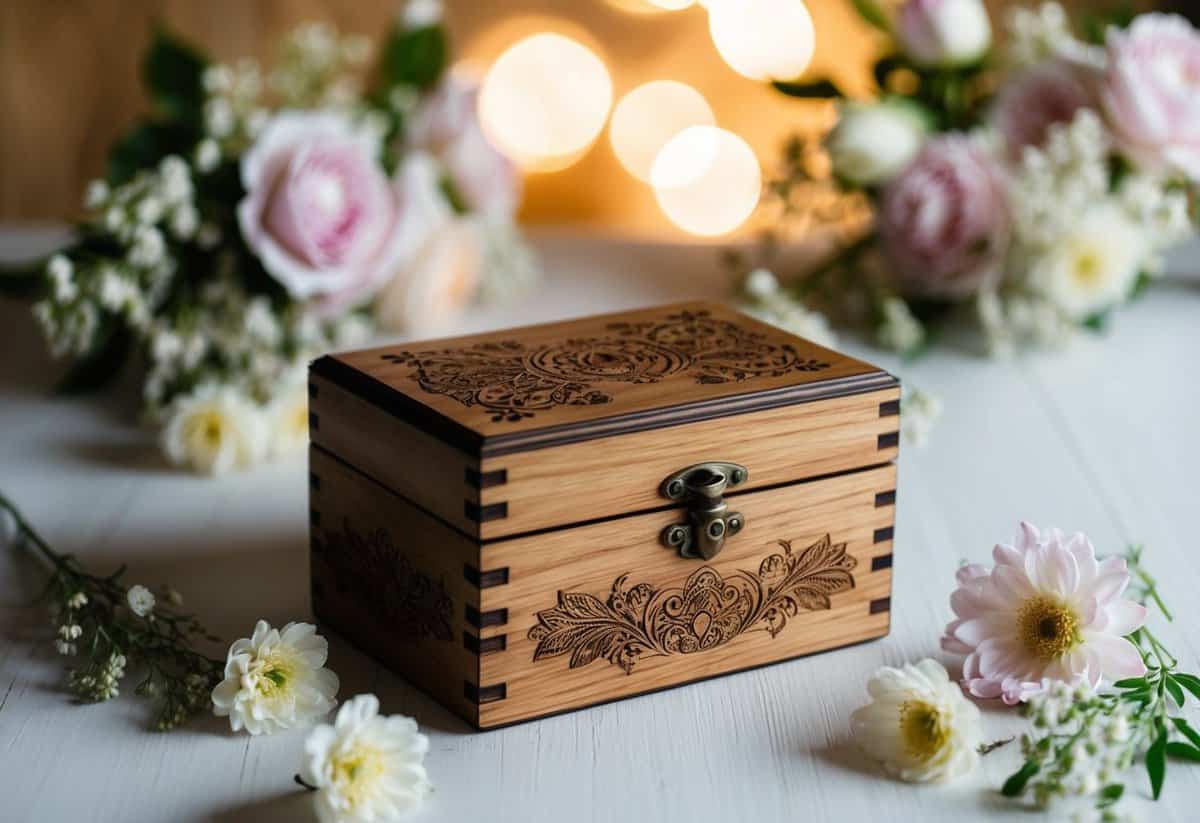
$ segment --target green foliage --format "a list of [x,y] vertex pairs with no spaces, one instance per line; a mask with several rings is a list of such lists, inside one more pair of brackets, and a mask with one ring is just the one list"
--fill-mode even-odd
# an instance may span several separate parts
[[831,80],[824,79],[806,83],[779,81],[772,82],[773,87],[784,94],[792,97],[810,99],[838,99],[846,97],[843,93]]
[[197,126],[202,122],[202,112],[205,95],[203,84],[203,74],[208,64],[207,58],[192,46],[160,26],[154,32],[152,41],[143,63],[143,81],[156,111],[165,118],[179,120]]
[[885,13],[875,0],[852,0],[855,9],[865,22],[881,31],[890,33],[891,29],[890,21]]
[[84,394],[102,389],[117,377],[133,350],[133,339],[127,327],[110,323],[108,329],[102,329],[98,334],[99,341],[90,352],[74,360],[56,387],[58,393],[68,395]]
[[139,171],[153,167],[167,155],[186,153],[196,142],[198,131],[183,123],[155,120],[144,120],[113,145],[109,152],[107,176],[111,185],[119,185],[132,179]]
[[387,88],[403,85],[426,89],[436,84],[441,77],[447,65],[448,43],[445,31],[441,26],[434,25],[410,29],[396,26],[384,44],[381,59],[380,68],[382,84]]
[[1018,797],[1023,794],[1029,781],[1040,769],[1041,764],[1035,760],[1027,760],[1018,771],[1013,774],[1006,780],[1001,789],[1001,793],[1007,797]]
[[1136,16],[1136,10],[1133,3],[1123,2],[1106,8],[1090,10],[1081,18],[1081,30],[1085,41],[1095,45],[1104,45],[1108,27],[1126,28],[1131,24]]

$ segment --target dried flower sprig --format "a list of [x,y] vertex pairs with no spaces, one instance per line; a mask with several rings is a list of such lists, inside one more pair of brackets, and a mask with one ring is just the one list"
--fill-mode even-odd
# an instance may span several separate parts
[[141,677],[133,693],[157,701],[156,729],[169,730],[210,706],[210,693],[222,675],[223,661],[211,658],[194,648],[196,639],[216,641],[193,616],[177,611],[183,600],[177,591],[164,586],[156,594],[142,584],[126,585],[124,565],[107,577],[88,572],[74,556],[53,551],[10,500],[0,494],[0,512],[11,516],[16,526],[15,542],[29,545],[40,559],[49,564],[50,576],[42,596],[49,602],[56,633],[55,650],[74,661],[67,671],[67,687],[83,701],[100,702],[117,697],[130,668],[137,668]]
[[[1042,807],[1061,797],[1073,795],[1093,798],[1103,819],[1119,819],[1114,807],[1126,790],[1121,775],[1140,759],[1145,765],[1153,796],[1157,801],[1163,788],[1168,757],[1200,762],[1200,733],[1178,711],[1183,709],[1188,693],[1200,701],[1200,676],[1178,671],[1179,662],[1150,630],[1143,626],[1129,636],[1143,658],[1147,671],[1144,676],[1118,680],[1111,691],[1098,693],[1085,683],[1072,687],[1058,682],[1045,693],[1030,700],[1024,709],[1032,719],[1033,731],[1022,736],[1021,743],[1025,763],[1003,783],[1002,793],[1011,798],[1029,796]],[[1124,555],[1133,581],[1128,593],[1144,605],[1153,603],[1168,621],[1173,618],[1158,592],[1157,583],[1142,564],[1142,547],[1133,547]]]

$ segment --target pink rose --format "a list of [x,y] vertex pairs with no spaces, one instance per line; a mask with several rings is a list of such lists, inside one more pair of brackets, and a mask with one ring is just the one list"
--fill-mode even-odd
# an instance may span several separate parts
[[431,152],[443,163],[450,178],[469,209],[494,217],[512,216],[519,204],[521,188],[521,177],[514,163],[491,144],[484,134],[477,115],[479,82],[458,72],[448,74],[439,85],[418,107],[409,126],[407,137],[411,146]]
[[999,279],[1011,229],[1011,217],[1003,171],[997,163],[965,135],[948,134],[929,141],[908,168],[884,190],[878,213],[879,232],[885,254],[898,284],[905,293],[933,297],[959,298],[969,296]]
[[1084,67],[1062,60],[1049,60],[1019,75],[1004,85],[992,109],[991,118],[993,125],[1004,140],[1010,160],[1018,161],[1025,146],[1042,147],[1052,125],[1072,122],[1078,110],[1095,106],[1094,79]]
[[242,236],[266,269],[297,301],[318,298],[325,310],[336,311],[365,301],[390,278],[407,256],[413,255],[435,225],[446,218],[448,209],[437,187],[437,172],[430,159],[412,155],[391,181],[378,163],[378,142],[341,116],[326,112],[284,112],[273,117],[241,160],[241,175],[246,194],[237,209]]
[[1150,170],[1180,171],[1193,180],[1200,180],[1200,33],[1180,16],[1147,13],[1137,18],[1128,30],[1110,29],[1107,39],[1108,66],[1101,98],[1117,143],[1130,159]]

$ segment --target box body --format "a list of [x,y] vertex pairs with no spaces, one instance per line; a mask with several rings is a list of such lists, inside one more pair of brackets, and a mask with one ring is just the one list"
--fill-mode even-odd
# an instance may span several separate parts
[[[492,728],[880,637],[888,632],[897,443],[899,386],[890,375],[716,306],[691,304],[490,335],[372,350],[318,360],[311,373],[312,596],[317,616],[479,728]],[[744,468],[746,474],[726,490],[717,519],[730,527],[713,556],[688,555],[667,540],[672,527],[700,518],[696,495],[670,498],[664,481],[677,472],[714,461]]]

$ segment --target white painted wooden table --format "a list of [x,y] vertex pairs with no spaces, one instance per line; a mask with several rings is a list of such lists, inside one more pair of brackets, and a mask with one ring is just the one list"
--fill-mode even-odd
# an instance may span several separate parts
[[[847,746],[848,715],[864,697],[864,681],[877,666],[938,653],[955,567],[961,559],[986,560],[993,542],[1010,537],[1019,518],[1086,531],[1105,553],[1141,540],[1178,620],[1164,631],[1188,665],[1199,667],[1200,493],[1200,286],[1184,281],[1159,285],[1138,306],[1121,314],[1107,339],[1082,341],[1066,353],[992,363],[962,353],[942,352],[909,366],[847,344],[944,399],[946,412],[927,451],[902,450],[892,634],[879,642],[481,735],[334,636],[329,664],[342,676],[342,697],[374,690],[387,711],[413,714],[433,739],[427,765],[438,790],[415,821],[641,821],[964,820],[994,815],[1027,820],[993,792],[1019,757],[1012,746],[987,757],[978,773],[950,787],[911,787],[882,778]],[[25,310],[10,304],[0,306],[0,487],[17,500],[52,543],[103,570],[128,561],[133,581],[170,581],[212,628],[227,639],[246,634],[259,616],[275,622],[308,618],[305,466],[303,458],[215,482],[166,470],[146,434],[126,424],[137,404],[133,380],[96,400],[50,397],[55,371]],[[130,696],[99,706],[74,706],[60,688],[60,661],[51,648],[43,611],[28,605],[39,584],[37,569],[27,559],[0,553],[0,821],[307,821],[307,798],[293,783],[304,731],[259,738],[231,734],[221,720],[208,717],[167,735],[147,731],[147,708]],[[520,305],[475,312],[460,324],[464,332],[721,293],[712,250],[633,247],[550,234],[540,240],[550,279]],[[1163,802],[1150,806],[1142,774],[1132,777],[1133,809],[1154,820],[1196,820],[1200,768],[1171,767]],[[985,710],[988,735],[1003,737],[1020,722],[1003,709]],[[30,236],[0,232],[0,255],[11,256]]]

